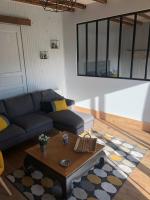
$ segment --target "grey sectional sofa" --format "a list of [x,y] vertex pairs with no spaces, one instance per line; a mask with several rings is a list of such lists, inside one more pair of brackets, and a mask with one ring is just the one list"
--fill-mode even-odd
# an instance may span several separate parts
[[[49,132],[54,127],[60,130],[66,130],[78,134],[84,130],[84,122],[82,118],[75,113],[70,110],[61,111],[57,112],[47,112],[41,108],[41,102],[49,102],[55,100],[61,99],[65,98],[50,89],[48,90],[35,92],[16,97],[11,98],[2,100],[0,100],[0,114],[7,116],[10,122],[10,126],[3,131],[0,132],[0,149],[3,150],[7,149],[17,144],[34,137],[40,134],[44,131]],[[75,104],[73,100],[66,99],[68,106]]]

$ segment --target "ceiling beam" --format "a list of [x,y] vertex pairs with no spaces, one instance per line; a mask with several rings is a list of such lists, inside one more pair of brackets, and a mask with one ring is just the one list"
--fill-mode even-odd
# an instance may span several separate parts
[[150,16],[144,13],[138,13],[138,15],[146,19],[150,20]]
[[14,24],[18,25],[22,25],[31,26],[31,20],[29,19],[17,17],[8,16],[2,15],[0,15],[0,22],[5,23]]
[[105,4],[107,3],[107,0],[94,0],[94,1]]
[[[69,6],[70,6],[74,8],[85,9],[86,7],[86,5],[81,3],[75,2],[72,3],[68,1],[69,2],[65,3],[65,7],[66,5]],[[62,1],[54,0],[49,0],[50,3],[55,3],[53,4],[57,3],[58,3],[58,4],[63,6],[64,4],[63,5]]]
[[[44,7],[45,3],[43,1],[37,0],[12,0],[14,1],[24,3],[35,5]],[[59,5],[57,6],[58,10],[62,10],[63,12],[65,6],[65,10],[70,12],[74,12],[76,10],[74,8],[70,8],[66,6]],[[55,9],[55,7],[56,9],[55,4],[48,2],[47,7],[48,8],[50,8]]]

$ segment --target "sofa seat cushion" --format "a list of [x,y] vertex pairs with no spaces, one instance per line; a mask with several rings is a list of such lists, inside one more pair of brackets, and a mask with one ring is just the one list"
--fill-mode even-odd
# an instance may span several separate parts
[[28,132],[32,132],[39,131],[37,132],[44,131],[48,130],[52,128],[52,121],[49,117],[45,116],[43,115],[45,114],[34,113],[32,113],[27,115],[21,116],[19,117],[14,119],[14,122],[18,125],[25,129],[27,133]]
[[64,111],[60,111],[49,113],[48,116],[52,118],[54,123],[54,126],[59,129],[61,130],[65,130],[76,133],[78,132],[77,130],[83,127],[84,127],[84,123],[83,119],[76,114],[69,110],[62,110]]
[[2,144],[2,142],[9,140],[14,140],[18,137],[23,136],[21,135],[26,134],[25,131],[26,130],[24,130],[20,127],[14,124],[9,125],[5,130],[3,130],[0,134],[0,144]]

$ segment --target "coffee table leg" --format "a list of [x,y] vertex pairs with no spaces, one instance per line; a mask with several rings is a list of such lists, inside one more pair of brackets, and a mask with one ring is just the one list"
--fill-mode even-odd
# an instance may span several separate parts
[[71,186],[72,182],[70,179],[70,181],[67,179],[63,179],[62,183],[61,181],[63,195],[63,199],[66,200],[67,200],[67,196],[68,198],[71,191]]
[[27,155],[24,160],[24,169],[27,174],[30,174],[34,169],[33,162],[34,164],[33,159],[33,158]]
[[99,159],[99,165],[98,163],[99,168],[102,168],[104,166],[106,158],[106,156],[105,152],[101,152],[101,155]]

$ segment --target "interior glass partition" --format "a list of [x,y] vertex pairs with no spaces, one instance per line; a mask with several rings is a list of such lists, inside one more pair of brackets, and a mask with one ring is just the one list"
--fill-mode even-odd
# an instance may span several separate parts
[[142,11],[101,19],[96,20],[88,22],[77,24],[77,70],[79,76],[90,76],[94,77],[115,78],[125,79],[146,80],[150,80],[150,61],[149,57],[150,43],[150,10],[145,10],[147,11]]

